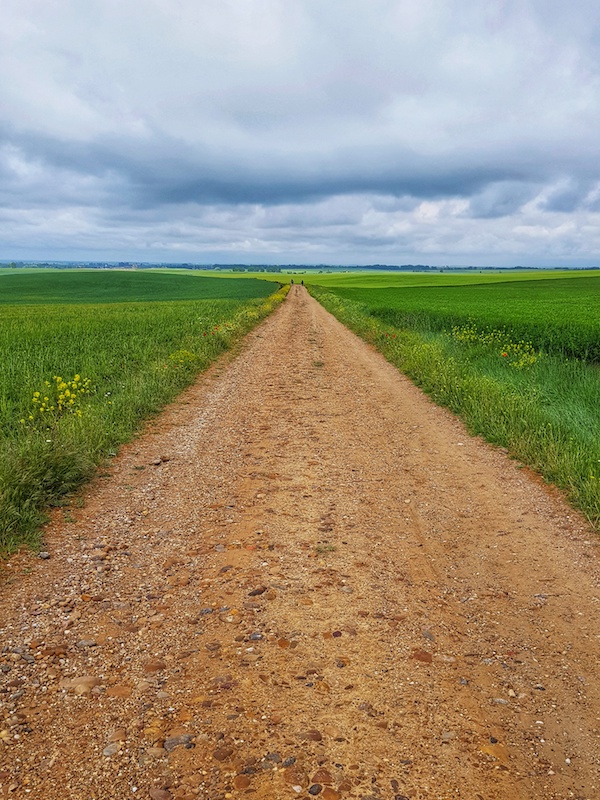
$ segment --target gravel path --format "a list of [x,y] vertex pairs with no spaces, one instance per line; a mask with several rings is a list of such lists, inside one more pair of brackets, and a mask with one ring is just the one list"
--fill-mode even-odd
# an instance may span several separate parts
[[58,800],[241,798],[360,798],[364,800],[537,800],[592,800],[600,796],[598,654],[598,540],[594,531],[553,492],[498,450],[468,436],[461,425],[328,314],[300,287],[294,287],[280,309],[247,338],[241,353],[218,364],[170,407],[85,490],[85,507],[57,512],[46,537],[49,560],[21,553],[2,566],[0,681],[0,797]]

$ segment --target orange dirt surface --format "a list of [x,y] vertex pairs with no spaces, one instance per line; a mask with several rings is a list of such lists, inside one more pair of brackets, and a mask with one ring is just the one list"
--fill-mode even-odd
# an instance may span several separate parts
[[46,532],[47,561],[27,552],[12,557],[1,566],[0,721],[0,797],[57,800],[243,798],[250,800],[300,798],[383,800],[593,800],[600,797],[599,716],[598,537],[560,497],[499,450],[469,436],[460,422],[430,401],[386,361],[336,321],[300,287],[293,287],[285,303],[245,340],[241,353],[214,366],[115,458],[84,492],[85,507],[57,510]]

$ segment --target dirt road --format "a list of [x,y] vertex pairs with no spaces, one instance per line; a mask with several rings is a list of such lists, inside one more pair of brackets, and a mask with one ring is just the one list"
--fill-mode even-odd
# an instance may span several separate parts
[[598,656],[598,537],[573,510],[501,452],[469,437],[460,423],[433,404],[379,356],[333,319],[298,286],[280,309],[249,336],[239,357],[216,367],[175,403],[86,490],[84,508],[58,511],[46,537],[48,561],[27,553],[13,557],[2,569],[0,681],[0,797],[58,800],[241,798],[311,798],[515,800],[592,800],[600,796]]

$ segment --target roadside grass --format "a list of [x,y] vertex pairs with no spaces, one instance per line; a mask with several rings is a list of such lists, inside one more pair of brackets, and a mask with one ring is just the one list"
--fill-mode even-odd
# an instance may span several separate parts
[[[6,305],[0,309],[0,503],[0,552],[10,552],[24,543],[35,547],[39,542],[39,527],[45,518],[45,507],[64,504],[66,496],[94,474],[96,467],[139,431],[143,420],[156,413],[184,389],[223,352],[234,345],[284,299],[289,287],[274,288],[268,284],[244,280],[227,289],[228,282],[218,281],[228,299],[189,300],[135,303]],[[189,279],[201,286],[202,280]]]
[[311,285],[311,294],[343,323],[382,352],[385,357],[409,377],[439,404],[447,407],[463,419],[471,433],[506,448],[511,456],[528,465],[566,492],[573,505],[583,511],[596,527],[600,525],[600,371],[597,366],[547,353],[520,340],[505,331],[495,337],[471,324],[471,335],[461,336],[461,329],[441,331],[395,327],[374,314],[370,306]]

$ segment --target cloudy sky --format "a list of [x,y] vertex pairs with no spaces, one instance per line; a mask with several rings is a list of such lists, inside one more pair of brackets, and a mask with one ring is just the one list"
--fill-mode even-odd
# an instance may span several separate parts
[[600,264],[600,6],[592,0],[319,0],[3,0],[0,33],[0,258],[79,259],[271,263],[380,263],[582,265]]

